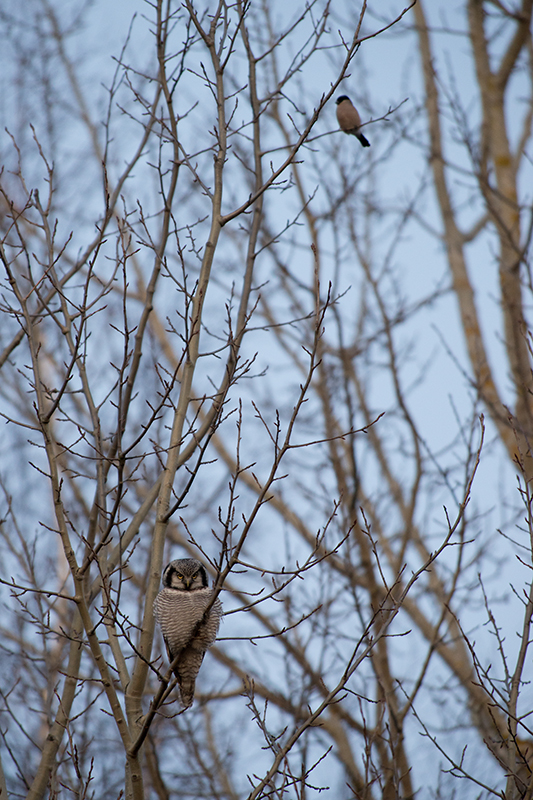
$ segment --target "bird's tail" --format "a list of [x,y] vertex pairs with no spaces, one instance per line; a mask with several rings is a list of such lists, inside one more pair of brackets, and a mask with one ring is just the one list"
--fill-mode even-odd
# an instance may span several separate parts
[[363,147],[371,147],[370,143],[366,138],[360,131],[356,135]]
[[179,662],[176,669],[176,676],[178,677],[181,699],[184,708],[188,708],[192,705],[194,698],[195,686],[195,682],[203,660],[205,651],[190,647],[182,651]]
[[184,709],[188,708],[192,705],[194,700],[195,684],[195,679],[185,679],[180,681],[180,692],[181,702]]

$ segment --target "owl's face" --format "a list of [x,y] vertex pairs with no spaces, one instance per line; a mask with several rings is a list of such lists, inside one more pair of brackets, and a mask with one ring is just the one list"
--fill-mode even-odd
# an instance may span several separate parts
[[169,563],[164,572],[162,580],[163,586],[179,591],[192,591],[204,588],[208,586],[207,575],[205,569],[201,563],[195,559],[178,559]]

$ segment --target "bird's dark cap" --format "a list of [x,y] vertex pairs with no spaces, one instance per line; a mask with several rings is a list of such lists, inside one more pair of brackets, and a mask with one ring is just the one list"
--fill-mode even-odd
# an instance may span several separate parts
[[344,95],[341,96],[340,96],[336,99],[336,103],[337,105],[341,103],[342,101],[346,100],[350,101],[350,99],[348,96]]

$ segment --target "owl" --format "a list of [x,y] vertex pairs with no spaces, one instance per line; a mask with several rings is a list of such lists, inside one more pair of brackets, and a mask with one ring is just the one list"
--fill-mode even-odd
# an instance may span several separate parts
[[205,610],[212,596],[212,591],[209,587],[205,568],[198,560],[191,558],[172,560],[165,569],[162,578],[163,588],[156,597],[153,608],[154,615],[161,628],[170,663],[180,654],[179,660],[174,670],[179,685],[182,704],[186,708],[191,706],[194,698],[195,682],[206,651],[215,642],[222,615],[222,605],[217,597],[206,618],[202,621]]

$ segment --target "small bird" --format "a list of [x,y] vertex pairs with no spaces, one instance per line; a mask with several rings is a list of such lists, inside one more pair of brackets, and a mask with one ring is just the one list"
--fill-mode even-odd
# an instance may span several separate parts
[[360,131],[361,121],[359,113],[352,103],[348,96],[342,95],[337,98],[336,103],[337,107],[336,112],[338,122],[340,127],[343,132],[356,136],[363,147],[369,147],[370,143]]
[[222,615],[222,606],[218,596],[204,620],[204,613],[212,597],[213,590],[209,588],[205,567],[197,560],[192,558],[185,558],[171,561],[164,570],[162,578],[163,588],[156,597],[153,607],[154,615],[161,628],[171,664],[179,654],[179,660],[174,669],[180,689],[180,695],[183,706],[187,708],[191,706],[194,698],[195,684],[206,650],[215,642]]

